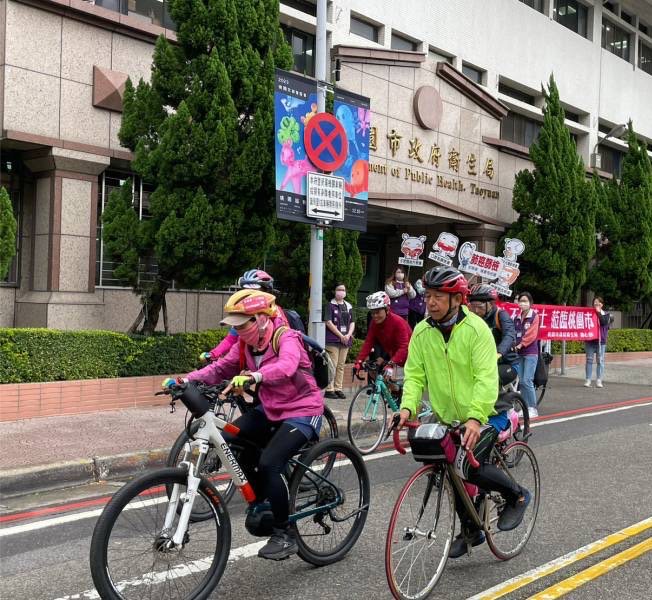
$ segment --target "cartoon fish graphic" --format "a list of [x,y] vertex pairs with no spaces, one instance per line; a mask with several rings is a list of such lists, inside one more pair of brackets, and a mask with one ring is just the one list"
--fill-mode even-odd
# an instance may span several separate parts
[[345,190],[353,197],[360,193],[368,191],[368,163],[364,160],[357,160],[353,165],[351,172],[351,182],[345,182]]
[[302,105],[306,102],[292,96],[287,96],[279,100],[285,109],[288,113]]

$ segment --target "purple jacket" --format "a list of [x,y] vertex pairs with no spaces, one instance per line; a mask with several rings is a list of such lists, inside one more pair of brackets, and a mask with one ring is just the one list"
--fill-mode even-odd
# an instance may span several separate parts
[[402,317],[407,317],[410,306],[410,299],[415,298],[416,292],[412,286],[409,293],[407,294],[402,293],[406,283],[396,281],[392,284],[386,284],[385,289],[391,300],[391,311],[395,314]]
[[534,355],[539,355],[539,343],[537,338],[538,334],[539,319],[538,314],[535,310],[531,309],[527,317],[523,320],[520,314],[515,317],[514,322],[516,333],[516,345],[523,342],[524,346],[518,351],[519,356]]
[[599,327],[600,335],[599,339],[601,344],[606,344],[607,342],[608,333],[610,318],[610,314],[605,311],[604,314],[597,314],[599,321]]
[[[325,321],[331,321],[336,328],[343,334],[346,334],[353,319],[352,305],[344,300],[342,304],[338,304],[334,298],[327,304]],[[327,345],[342,345],[341,340],[326,326],[326,335],[325,340]],[[352,344],[352,338],[348,343],[349,348]]]
[[415,297],[409,300],[409,309],[414,312],[422,316],[425,314],[426,308],[424,297],[425,290],[422,285],[421,280],[417,280],[414,285],[414,287],[416,292]]
[[[312,374],[312,364],[303,344],[301,333],[295,330],[288,330],[279,338],[279,352],[277,356],[270,344],[262,358],[261,365],[257,366],[249,347],[245,347],[245,368],[252,372],[259,372],[262,376],[262,381],[259,387],[259,396],[266,416],[272,421],[280,421],[293,417],[322,415],[323,411],[323,398]],[[211,384],[217,384],[240,373],[240,344],[234,344],[225,357],[187,375],[188,380],[196,380]]]

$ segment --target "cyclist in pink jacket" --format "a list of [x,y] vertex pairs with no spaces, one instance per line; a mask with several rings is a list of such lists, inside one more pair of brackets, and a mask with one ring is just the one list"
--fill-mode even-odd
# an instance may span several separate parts
[[[271,294],[274,293],[274,280],[269,274],[264,271],[255,269],[247,270],[238,281],[238,285],[244,289],[259,289]],[[200,356],[201,362],[212,362],[227,355],[229,351],[237,342],[239,338],[238,333],[235,328],[231,328],[228,335],[214,348],[209,352],[203,352]],[[277,304],[277,317],[284,325],[288,325],[288,321],[282,309]]]
[[256,383],[260,404],[234,421],[240,431],[238,436],[253,442],[262,450],[262,454],[252,449],[241,452],[238,459],[259,499],[269,499],[274,519],[274,532],[267,544],[259,550],[259,557],[280,561],[298,551],[297,541],[289,524],[288,490],[282,475],[290,459],[308,442],[318,439],[323,411],[323,397],[312,373],[312,364],[304,345],[301,333],[290,328],[279,333],[277,350],[271,342],[279,320],[274,296],[259,290],[243,289],[230,297],[225,306],[225,316],[222,323],[235,328],[242,343],[233,344],[225,357],[187,375],[187,379],[213,384],[232,378],[232,387],[241,390],[247,384]]

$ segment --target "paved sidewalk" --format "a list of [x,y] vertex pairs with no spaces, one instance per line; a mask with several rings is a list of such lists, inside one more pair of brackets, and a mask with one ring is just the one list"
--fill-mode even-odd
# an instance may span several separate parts
[[[109,480],[122,480],[143,470],[162,465],[172,444],[184,427],[185,410],[182,406],[172,415],[168,408],[160,405],[149,408],[139,408],[97,413],[50,417],[0,423],[0,437],[2,444],[0,455],[0,496],[3,505],[7,505],[6,498],[42,491]],[[542,415],[568,409],[652,396],[652,358],[643,360],[609,364],[605,373],[605,389],[583,388],[578,381],[584,379],[584,367],[569,367],[565,378],[552,375],[541,411]],[[352,395],[349,393],[346,400],[327,400],[328,404],[338,420],[341,436],[345,437],[346,416]]]

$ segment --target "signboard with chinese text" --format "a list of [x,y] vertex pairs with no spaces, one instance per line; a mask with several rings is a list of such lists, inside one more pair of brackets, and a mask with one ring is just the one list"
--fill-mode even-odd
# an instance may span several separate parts
[[308,173],[307,216],[317,219],[343,221],[344,219],[344,188],[345,182],[343,178],[317,173]]
[[[553,340],[580,341],[587,341],[599,339],[599,322],[595,309],[588,307],[581,307],[533,304],[533,308],[539,315],[539,326],[538,339],[545,341]],[[499,303],[500,308],[507,310],[512,318],[516,317],[520,311],[518,305],[513,303]]]
[[521,240],[514,238],[507,238],[505,241],[505,246],[502,259],[503,263],[503,268],[498,277],[498,281],[490,284],[493,287],[502,295],[510,298],[512,294],[510,287],[516,280],[520,274],[519,263],[516,261],[519,255],[523,253],[525,249],[525,245]]
[[451,266],[453,261],[452,260],[456,253],[459,242],[459,237],[447,232],[441,232],[437,240],[433,245],[433,252],[428,253],[428,258],[445,266]]
[[503,260],[499,258],[477,251],[476,246],[473,242],[465,242],[460,248],[458,257],[460,262],[459,267],[460,270],[482,277],[489,280],[496,280],[503,269]]
[[412,236],[407,233],[403,233],[401,249],[403,256],[398,259],[398,264],[409,266],[414,266],[423,267],[423,261],[420,257],[424,251],[425,247],[426,236]]

